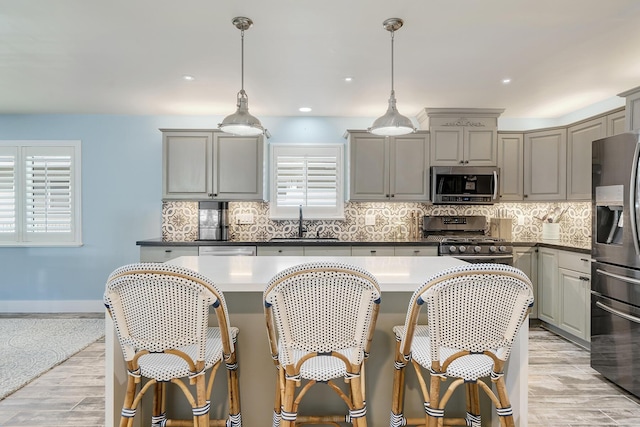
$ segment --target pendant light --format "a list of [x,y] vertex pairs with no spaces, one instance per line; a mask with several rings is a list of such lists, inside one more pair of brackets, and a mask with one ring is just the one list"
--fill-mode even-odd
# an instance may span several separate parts
[[237,17],[232,20],[233,25],[241,31],[241,89],[237,95],[237,112],[228,116],[218,125],[219,129],[227,133],[245,136],[256,136],[264,133],[264,130],[259,120],[248,112],[248,97],[244,89],[244,31],[250,28],[253,23],[251,19],[244,17]]
[[399,18],[389,18],[383,22],[383,27],[391,33],[391,93],[387,112],[382,116],[375,120],[372,127],[367,130],[373,134],[385,136],[394,136],[408,134],[416,131],[410,119],[400,114],[396,107],[396,101],[394,87],[394,32],[403,26],[403,20]]

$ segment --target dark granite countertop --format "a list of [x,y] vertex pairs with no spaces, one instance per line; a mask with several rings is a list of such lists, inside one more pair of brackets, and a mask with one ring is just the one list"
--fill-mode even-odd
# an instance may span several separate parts
[[[136,241],[136,245],[141,246],[437,246],[438,242],[424,240],[420,239],[416,240],[369,241],[346,241],[323,239],[295,240],[297,239],[285,240],[257,241],[214,241],[208,240],[186,241],[166,241],[159,238]],[[546,247],[563,250],[567,250],[587,254],[591,253],[590,242],[565,240],[548,240],[532,241],[512,241],[513,246],[538,247]]]

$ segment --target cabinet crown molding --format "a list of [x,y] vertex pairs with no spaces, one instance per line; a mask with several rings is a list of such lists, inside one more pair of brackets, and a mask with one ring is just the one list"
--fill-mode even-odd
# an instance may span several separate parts
[[467,127],[465,126],[474,127],[485,127],[485,124],[481,122],[473,122],[464,117],[460,117],[460,118],[451,122],[447,122],[442,124],[442,126]]
[[464,118],[469,117],[474,118],[494,119],[497,127],[497,119],[506,109],[478,108],[425,108],[418,112],[416,117],[420,125],[420,129],[429,129],[429,120],[435,118],[454,118],[459,117]]

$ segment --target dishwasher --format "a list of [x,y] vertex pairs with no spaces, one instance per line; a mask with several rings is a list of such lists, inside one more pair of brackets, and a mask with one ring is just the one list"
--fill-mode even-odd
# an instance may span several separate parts
[[199,256],[256,256],[257,251],[256,246],[231,246],[217,245],[215,246],[199,246],[199,250],[198,252]]

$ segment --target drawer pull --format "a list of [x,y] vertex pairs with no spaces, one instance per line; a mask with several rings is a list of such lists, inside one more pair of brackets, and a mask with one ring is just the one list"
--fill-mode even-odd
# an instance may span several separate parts
[[580,258],[580,261],[587,262],[591,261],[590,260],[585,258]]
[[372,254],[374,254],[378,251],[374,250],[371,250],[370,253]]
[[420,250],[414,250],[414,252],[413,250],[414,254],[419,254],[420,252]]
[[165,253],[170,253],[173,251],[171,249],[167,249],[166,248]]
[[579,276],[579,279],[583,281],[590,281],[590,278],[585,276]]

